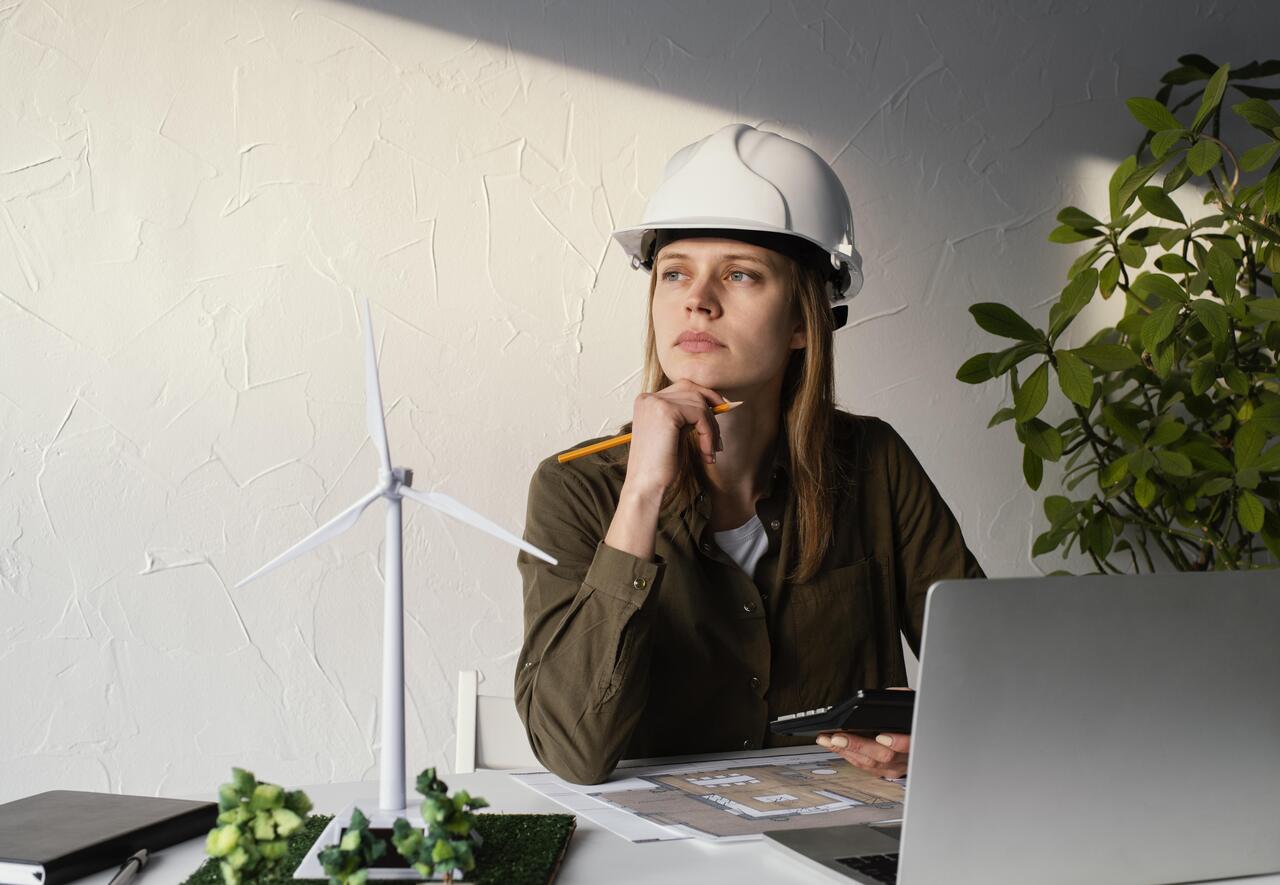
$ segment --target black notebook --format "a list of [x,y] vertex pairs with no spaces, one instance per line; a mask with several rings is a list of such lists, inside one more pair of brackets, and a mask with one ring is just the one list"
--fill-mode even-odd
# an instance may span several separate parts
[[128,856],[141,849],[154,851],[204,834],[214,826],[218,811],[217,803],[73,791],[50,791],[0,805],[0,885],[57,885],[121,864]]

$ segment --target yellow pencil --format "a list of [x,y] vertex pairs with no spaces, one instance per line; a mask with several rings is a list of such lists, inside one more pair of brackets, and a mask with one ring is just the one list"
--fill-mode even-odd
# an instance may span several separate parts
[[[560,463],[564,463],[571,460],[628,443],[632,438],[632,433],[626,433],[621,435],[570,451],[557,456]],[[711,410],[715,414],[725,413],[742,404],[742,400],[715,405]]]

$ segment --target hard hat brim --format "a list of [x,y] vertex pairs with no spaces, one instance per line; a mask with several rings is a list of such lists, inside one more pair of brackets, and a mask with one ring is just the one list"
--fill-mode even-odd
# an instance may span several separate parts
[[693,218],[672,219],[615,230],[612,235],[637,268],[644,257],[641,252],[644,235],[649,231],[674,228],[685,229],[712,229],[766,232],[798,238],[813,244],[831,256],[833,268],[843,263],[848,267],[850,282],[846,290],[838,295],[836,301],[844,301],[856,295],[863,285],[862,257],[854,247],[847,253],[840,251],[831,251],[828,246],[812,238],[788,229],[754,222],[745,223],[738,219],[697,217]]

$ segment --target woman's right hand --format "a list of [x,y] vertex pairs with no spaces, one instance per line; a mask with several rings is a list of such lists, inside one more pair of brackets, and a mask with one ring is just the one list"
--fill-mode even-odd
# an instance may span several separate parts
[[716,452],[722,449],[718,424],[711,408],[729,400],[717,392],[683,378],[658,392],[640,394],[634,402],[632,429],[626,481],[634,487],[640,486],[657,491],[665,491],[676,479],[678,445],[690,426],[696,430],[699,447],[705,462],[713,464]]

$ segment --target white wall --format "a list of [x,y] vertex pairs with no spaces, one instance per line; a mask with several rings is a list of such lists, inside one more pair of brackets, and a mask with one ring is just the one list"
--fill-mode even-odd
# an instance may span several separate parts
[[[371,486],[375,462],[364,435],[358,299],[372,298],[395,462],[415,468],[417,487],[443,489],[518,531],[531,468],[548,453],[625,421],[637,390],[645,282],[607,237],[613,226],[634,222],[670,153],[732,120],[756,123],[811,143],[842,174],[856,210],[868,281],[838,342],[838,391],[845,408],[886,417],[911,443],[961,520],[968,540],[991,575],[1035,574],[1028,550],[1041,519],[1037,497],[1023,487],[1013,434],[983,429],[1003,392],[954,382],[955,367],[990,343],[964,310],[973,301],[998,299],[1028,308],[1055,294],[1075,250],[1045,243],[1055,210],[1101,182],[1078,174],[1085,157],[1118,160],[1137,140],[1121,99],[1153,91],[1156,76],[1189,50],[1240,63],[1265,55],[1269,3],[715,3],[404,3],[27,0],[0,10],[0,718],[0,801],[51,787],[176,794],[211,791],[235,763],[289,785],[373,777],[377,736],[381,520],[371,513],[343,540],[237,592],[230,585]],[[456,670],[480,668],[488,690],[507,691],[521,634],[520,586],[510,549],[407,504],[409,770],[450,763]]]

